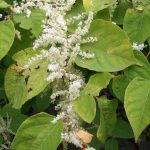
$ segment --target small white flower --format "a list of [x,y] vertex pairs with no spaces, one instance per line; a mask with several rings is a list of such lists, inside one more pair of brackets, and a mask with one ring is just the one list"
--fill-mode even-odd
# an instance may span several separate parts
[[148,47],[142,43],[143,44],[133,43],[132,47],[134,50],[141,51],[146,47]]
[[65,114],[66,113],[62,112],[56,116],[51,122],[52,124],[56,124],[57,122],[58,121],[64,118],[65,116]]
[[3,16],[0,12],[0,20]]

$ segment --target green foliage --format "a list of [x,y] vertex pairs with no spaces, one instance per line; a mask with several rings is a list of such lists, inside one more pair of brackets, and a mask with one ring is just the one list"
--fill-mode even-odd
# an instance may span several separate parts
[[27,119],[27,116],[20,113],[22,112],[19,110],[17,110],[13,108],[12,107],[10,104],[7,104],[7,106],[6,104],[0,112],[0,114],[2,117],[6,117],[9,116],[11,120],[11,122],[10,129],[15,133],[24,120]]
[[116,125],[112,133],[113,133],[113,137],[120,138],[127,138],[127,139],[135,137],[134,136],[131,126],[130,125],[130,124],[122,119],[118,118],[120,119],[117,119]]
[[14,40],[15,34],[15,29],[13,24],[11,20],[6,20],[8,21],[4,21],[0,22],[0,60],[7,54],[10,49],[10,48],[12,45]]
[[60,142],[61,142],[60,135],[62,131],[63,127],[63,125],[61,121],[55,124],[52,124],[51,122],[54,118],[54,117],[48,114],[44,113],[41,113],[31,117],[25,121],[23,123],[20,127],[17,132],[14,140],[12,144],[12,150],[20,150],[20,149],[24,150],[28,149],[35,150],[49,150],[49,148],[52,150],[56,150]]
[[44,11],[39,9],[34,9],[36,10],[33,10],[30,17],[28,19],[25,15],[19,14],[17,14],[13,16],[14,20],[18,23],[20,23],[20,27],[24,29],[29,30],[31,29],[31,31],[33,34],[34,35],[37,37],[39,36],[42,31],[42,20],[46,19],[45,18],[45,13]]
[[135,56],[139,62],[140,66],[134,65],[125,69],[124,72],[125,74],[128,78],[129,79],[131,80],[135,78],[136,77],[141,77],[146,79],[150,79],[150,65],[148,61],[144,55],[140,52],[135,52],[135,54],[134,52]]
[[115,126],[117,118],[116,112],[117,106],[118,105],[117,100],[113,100],[111,101],[106,98],[106,97],[102,97],[98,99],[98,103],[100,110],[100,125],[97,132],[97,136],[99,140],[103,143],[105,143],[105,142],[109,136],[112,136],[112,132]]
[[83,0],[84,8],[85,6],[86,11],[92,11],[96,12],[103,9],[108,7],[112,5],[117,1],[115,0]]
[[93,96],[98,96],[100,91],[105,88],[106,88],[109,83],[111,78],[114,77],[109,73],[96,73],[98,74],[93,74],[95,75],[91,76],[86,86],[83,91],[85,94],[89,94]]
[[115,10],[113,16],[113,21],[119,25],[122,25],[124,20],[124,15],[125,17],[126,11],[130,8],[132,8],[132,3],[130,2],[123,2],[125,3],[120,3]]
[[93,120],[95,116],[96,112],[96,104],[94,98],[91,96],[87,95],[83,93],[81,93],[80,97],[77,98],[73,103],[73,108],[78,115],[85,121],[89,123],[91,123]]
[[[67,142],[62,139],[62,135],[66,133],[71,133],[73,128],[73,134],[79,138],[82,142],[81,146],[87,148],[90,146],[98,150],[101,146],[108,150],[119,150],[120,140],[136,140],[134,141],[149,139],[150,135],[149,129],[150,121],[150,26],[150,0],[138,0],[130,1],[120,0],[117,5],[115,0],[77,0],[71,9],[67,8],[66,14],[60,15],[58,10],[54,12],[56,15],[49,19],[48,14],[51,9],[47,12],[36,5],[29,8],[24,8],[17,14],[13,8],[13,1],[9,0],[0,0],[0,149],[23,150],[39,150],[74,149],[71,141],[69,145],[66,143],[70,140],[76,140],[71,137]],[[90,20],[88,15],[91,11],[94,13],[92,22],[89,26],[89,32],[84,29],[84,25],[87,18]],[[50,23],[46,30],[50,30],[50,35],[46,35],[42,37],[44,20],[50,19]],[[47,77],[53,73],[63,73],[62,78],[57,78],[54,80],[47,81]],[[43,38],[40,48],[33,50],[33,45],[38,38]],[[73,113],[76,117],[77,122],[72,128],[72,122],[69,120],[72,116]],[[56,53],[59,48],[61,54],[53,55],[50,51],[53,46]],[[82,52],[86,55],[91,54],[95,56],[91,58],[81,57]],[[45,41],[45,37],[53,35],[52,39],[46,38],[54,42]],[[76,92],[74,100],[70,98],[71,92]],[[61,118],[60,114],[64,112],[70,117],[69,119],[65,115]],[[41,56],[42,52],[50,53],[49,56]],[[77,136],[78,130],[82,131],[81,137]],[[92,142],[85,142],[89,135]],[[97,39],[89,43],[84,41],[93,39]],[[72,56],[72,52],[77,53],[77,57]],[[54,65],[54,68],[48,69],[50,64]],[[45,2],[55,3],[55,1],[47,0]],[[59,28],[51,30],[53,25]],[[137,49],[132,45],[137,43]],[[61,32],[56,36],[57,30]],[[59,42],[59,38],[65,40]],[[77,50],[81,48],[80,54]],[[67,24],[67,29],[63,27]],[[63,22],[64,17],[67,21]],[[60,60],[58,64],[56,59]],[[65,50],[69,51],[64,54]],[[70,42],[73,38],[74,42]],[[80,37],[80,34],[85,35]],[[73,48],[77,49],[74,52]],[[10,147],[12,141],[12,147]]]
[[123,27],[124,25],[124,30],[125,30],[132,41],[135,42],[141,43],[145,42],[150,35],[150,30],[149,26],[150,22],[150,7],[148,6],[144,8],[145,9],[139,12],[138,10],[133,9],[129,9],[126,14],[125,17]]
[[124,103],[127,116],[131,125],[132,126],[135,138],[137,140],[142,131],[147,127],[150,122],[150,110],[149,112],[150,104],[150,80],[140,78],[136,78],[131,81],[126,90],[125,97],[125,101]]
[[121,76],[117,76],[113,78],[111,85],[111,87],[110,87],[112,91],[112,94],[114,94],[114,96],[120,100],[122,103],[124,100],[124,96],[126,88],[128,85],[130,81],[125,75],[119,75]]
[[117,140],[114,139],[110,139],[106,142],[105,146],[105,150],[119,150],[119,146]]
[[46,79],[43,83],[43,78],[47,79],[46,78],[48,74],[47,69],[48,62],[47,61],[43,61],[43,59],[36,63],[31,66],[30,65],[30,69],[24,69],[24,66],[34,54],[38,54],[38,51],[34,51],[30,48],[21,51],[16,54],[15,54],[13,58],[17,61],[17,65],[13,65],[8,68],[5,78],[5,88],[7,96],[11,104],[13,104],[14,109],[15,108],[19,108],[28,100],[37,95],[44,90],[49,83]]
[[92,59],[88,59],[82,60],[80,56],[76,60],[76,64],[81,67],[96,71],[103,72],[113,72],[122,70],[131,65],[136,63],[131,46],[129,39],[123,30],[118,27],[112,23],[107,21],[101,20],[97,19],[99,20],[94,20],[91,25],[89,32],[87,36],[97,37],[98,41],[99,42],[91,43],[87,43],[82,45],[82,49],[95,54],[95,57]]
[[10,6],[11,2],[8,0],[0,0],[0,8],[2,9],[11,7],[11,4]]

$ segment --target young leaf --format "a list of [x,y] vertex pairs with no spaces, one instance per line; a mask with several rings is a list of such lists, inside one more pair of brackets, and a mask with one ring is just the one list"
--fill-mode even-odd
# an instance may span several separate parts
[[91,11],[98,12],[98,11],[108,7],[112,5],[117,1],[115,0],[83,0],[84,8],[85,6],[86,11]]
[[96,71],[103,72],[112,72],[122,70],[131,65],[136,63],[131,46],[129,39],[123,30],[117,26],[110,22],[98,19],[99,20],[94,20],[91,25],[89,32],[86,37],[97,37],[98,41],[93,43],[87,43],[82,45],[81,48],[82,50],[87,51],[93,54],[94,52],[95,56],[96,57],[89,59],[84,59],[84,61],[81,57],[77,57],[76,62],[77,65],[81,67]]
[[110,81],[113,76],[109,73],[98,73],[94,75],[90,77],[90,78],[86,86],[83,91],[84,93],[89,94],[93,96],[98,96],[100,91],[105,88],[106,88]]
[[124,23],[123,22],[124,29],[133,42],[143,43],[150,35],[150,30],[149,26],[150,22],[150,7],[145,7],[143,11],[144,12],[139,12],[133,9],[129,9],[126,14],[125,16]]
[[100,125],[97,132],[97,136],[99,140],[103,143],[105,143],[106,139],[113,134],[112,133],[112,132],[115,126],[117,118],[116,117],[116,111],[118,103],[117,100],[113,99],[115,100],[109,100],[104,96],[98,99],[98,103],[100,110]]
[[0,22],[0,60],[7,54],[11,47],[13,43],[15,35],[15,29],[13,24],[11,20],[6,20],[8,21],[4,21]]
[[142,132],[147,126],[150,122],[150,110],[149,112],[150,104],[150,80],[148,80],[140,78],[135,78],[135,79],[131,81],[126,90],[125,97],[125,99],[124,104],[126,113],[130,123],[133,129],[134,134],[136,141]]
[[93,97],[85,94],[86,93],[81,93],[81,95],[75,100],[74,100],[72,104],[73,104],[73,108],[76,113],[85,121],[89,123],[91,123],[93,120],[96,114],[96,103]]
[[61,133],[63,129],[63,123],[60,121],[59,120],[56,124],[52,124],[51,122],[54,118],[54,117],[48,114],[44,113],[40,113],[40,114],[35,115],[24,121],[18,130],[12,144],[11,150],[33,150],[56,150],[61,141]]

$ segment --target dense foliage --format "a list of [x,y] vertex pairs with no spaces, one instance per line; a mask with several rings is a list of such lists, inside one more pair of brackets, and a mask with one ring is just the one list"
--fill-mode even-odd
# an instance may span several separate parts
[[122,150],[121,141],[129,141],[137,147],[140,141],[149,141],[150,137],[150,66],[149,62],[150,58],[150,0],[84,0],[18,0],[14,1],[8,0],[0,0],[0,150],[54,150],[58,149],[63,150],[73,150],[77,149],[88,150],[98,150],[103,147],[107,150]]

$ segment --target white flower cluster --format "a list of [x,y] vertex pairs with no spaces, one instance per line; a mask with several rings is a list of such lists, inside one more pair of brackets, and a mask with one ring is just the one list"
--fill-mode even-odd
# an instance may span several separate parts
[[136,42],[137,43],[133,43],[132,47],[134,50],[141,51],[146,47],[148,47],[142,43],[143,44],[139,44]]
[[[15,0],[13,11],[19,14],[24,12],[28,18],[32,14],[32,9],[37,8],[44,10],[46,13],[46,18],[43,22],[43,29],[42,33],[39,37],[33,44],[33,50],[40,48],[44,49],[40,53],[35,56],[31,58],[25,66],[25,68],[29,68],[32,64],[38,62],[39,60],[48,61],[49,63],[47,68],[49,72],[47,79],[47,81],[53,82],[58,81],[61,79],[66,82],[62,87],[54,91],[51,96],[52,102],[56,102],[58,103],[55,108],[55,110],[59,110],[59,112],[52,122],[54,124],[61,119],[64,123],[64,130],[61,136],[63,140],[67,142],[72,143],[78,147],[82,148],[83,141],[76,136],[75,132],[80,129],[80,125],[78,116],[77,116],[72,107],[72,101],[76,99],[76,98],[80,96],[80,92],[85,85],[84,79],[83,78],[79,71],[74,68],[74,64],[75,60],[78,55],[85,59],[91,59],[96,56],[94,54],[81,50],[81,45],[84,43],[97,42],[97,38],[93,37],[83,38],[89,31],[90,25],[93,19],[93,12],[89,12],[89,14],[83,13],[79,15],[66,19],[65,18],[67,11],[71,10],[71,9],[74,4],[76,0],[50,0],[52,1],[46,0],[24,0],[19,3]],[[69,32],[68,25],[76,22],[78,21],[77,27],[73,33]],[[55,100],[59,100],[59,104],[57,101]],[[86,149],[89,150],[94,150],[92,149]]]
[[82,142],[77,136],[74,132],[68,132],[70,133],[65,132],[67,133],[62,133],[61,136],[61,138],[65,141],[69,143],[71,143],[75,145],[76,145],[76,147],[82,148]]

